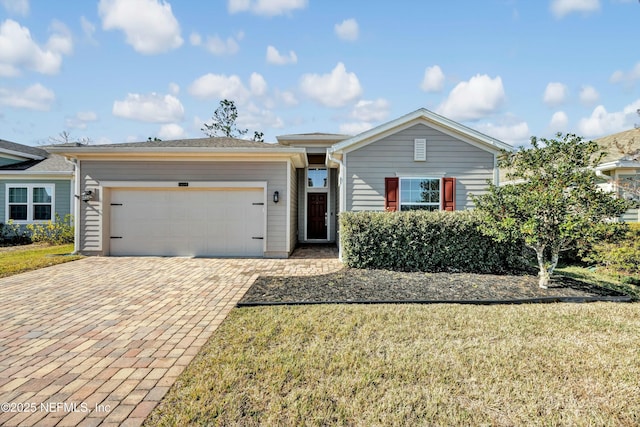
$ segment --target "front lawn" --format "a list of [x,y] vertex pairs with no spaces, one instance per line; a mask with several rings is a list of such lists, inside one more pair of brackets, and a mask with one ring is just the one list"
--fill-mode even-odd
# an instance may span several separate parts
[[74,244],[57,245],[35,244],[29,245],[0,248],[0,277],[5,277],[24,272],[83,258],[79,255],[70,255],[74,250]]
[[637,304],[596,303],[493,306],[455,305],[335,305],[262,307],[234,309],[147,420],[147,425],[243,425],[384,425],[638,425],[640,421],[640,366],[637,353],[640,343],[640,316]]

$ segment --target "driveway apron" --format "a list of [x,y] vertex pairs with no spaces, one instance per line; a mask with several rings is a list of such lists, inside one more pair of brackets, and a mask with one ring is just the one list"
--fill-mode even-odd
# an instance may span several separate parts
[[0,426],[53,426],[140,425],[184,369],[259,275],[302,275],[323,274],[342,268],[336,258],[315,258],[311,255],[284,260],[163,258],[153,257],[119,258],[92,257],[6,278],[0,280]]

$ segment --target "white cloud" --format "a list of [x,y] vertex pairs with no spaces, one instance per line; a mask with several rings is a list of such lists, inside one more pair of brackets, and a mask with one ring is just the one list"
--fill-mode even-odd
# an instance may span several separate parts
[[624,107],[622,111],[609,113],[603,105],[597,106],[593,111],[590,117],[581,119],[578,125],[578,129],[581,135],[585,137],[593,137],[602,136],[619,132],[632,128],[637,117],[636,111],[640,108],[640,98],[632,103]]
[[96,113],[92,111],[87,111],[83,112],[79,112],[72,117],[70,117],[65,120],[65,126],[68,128],[82,129],[86,129],[88,123],[92,122],[97,121],[98,117]]
[[200,34],[196,32],[192,32],[190,35],[189,40],[192,46],[200,46],[202,43],[202,38]]
[[96,29],[95,25],[84,16],[81,16],[80,21],[83,32],[87,40],[94,44],[98,44],[94,37],[94,34]]
[[388,101],[382,98],[374,100],[359,100],[351,112],[351,117],[362,122],[379,122],[386,119],[388,117],[390,106]]
[[205,47],[209,52],[215,55],[232,55],[238,52],[240,47],[238,42],[243,38],[243,33],[241,33],[236,37],[229,36],[225,41],[217,35],[212,37],[208,37],[206,42]]
[[180,90],[180,86],[177,84],[173,82],[169,83],[169,91],[172,95],[176,96],[179,94]]
[[195,80],[190,86],[188,90],[191,95],[197,98],[204,99],[227,99],[232,100],[239,104],[245,103],[248,99],[250,95],[250,91],[245,86],[239,76],[235,75],[229,76],[225,75],[208,73]]
[[550,7],[553,14],[556,18],[561,18],[571,13],[578,12],[587,13],[596,11],[600,9],[600,0],[552,0]]
[[555,82],[550,82],[546,87],[543,98],[544,103],[550,106],[556,106],[561,104],[565,102],[567,96],[568,90],[567,86],[561,83]]
[[300,88],[302,92],[311,98],[325,106],[330,107],[341,107],[353,101],[361,96],[362,90],[359,80],[355,73],[348,73],[344,65],[341,61],[329,74],[306,74],[301,77]]
[[[239,116],[237,121],[239,127],[249,129],[250,132],[257,131],[264,132],[265,129],[270,128],[280,129],[284,127],[284,121],[272,111],[268,109],[261,108],[250,102],[243,110],[239,112]],[[247,134],[251,138],[254,134]]]
[[347,41],[354,41],[358,39],[359,33],[359,25],[355,19],[351,18],[352,19],[347,19],[338,24],[335,24],[334,29],[337,36],[341,39]]
[[257,15],[272,16],[287,14],[297,9],[305,9],[309,1],[305,0],[228,0],[228,11],[232,14],[242,12],[250,12]]
[[275,90],[275,96],[276,100],[283,103],[284,105],[289,107],[297,105],[299,103],[294,93],[290,91],[281,91]]
[[183,40],[180,34],[180,26],[172,12],[171,5],[162,0],[100,0],[98,7],[99,14],[102,20],[102,26],[104,30],[120,29],[126,34],[126,42],[132,46],[137,52],[145,54],[159,54],[182,46]]
[[249,86],[252,94],[257,96],[261,96],[265,94],[268,86],[263,76],[255,72],[250,75]]
[[530,136],[530,130],[527,123],[523,121],[514,123],[501,125],[502,124],[485,123],[477,125],[477,129],[481,132],[507,143],[514,145],[526,142]]
[[10,107],[41,111],[48,111],[55,100],[55,95],[53,91],[38,83],[36,83],[23,90],[15,90],[3,88],[0,88],[0,104],[5,105]]
[[184,129],[180,125],[173,123],[163,124],[160,128],[157,135],[160,139],[165,140],[172,140],[184,138],[186,134]]
[[163,95],[155,93],[145,95],[133,93],[129,93],[125,100],[114,102],[112,111],[115,116],[140,121],[156,123],[168,123],[178,121],[182,119],[184,115],[184,108],[181,102],[177,98],[172,95]]
[[278,65],[294,64],[297,63],[297,56],[294,51],[289,51],[288,56],[282,54],[274,47],[270,45],[267,48],[266,57],[267,63]]
[[70,33],[64,24],[54,21],[50,29],[52,33],[45,45],[41,47],[32,39],[29,29],[10,19],[6,19],[0,26],[0,76],[19,76],[22,68],[44,74],[56,74],[60,69],[62,62],[62,56],[71,53],[73,45]]
[[584,105],[589,106],[594,105],[599,99],[599,92],[593,87],[588,85],[582,87],[579,96],[580,100]]
[[0,0],[0,2],[7,12],[18,15],[25,16],[29,15],[29,0]]
[[340,125],[339,130],[340,133],[348,135],[356,135],[366,131],[373,128],[373,124],[368,122],[350,122],[348,123],[344,123]]
[[631,84],[637,80],[640,80],[640,61],[630,71],[626,72],[619,70],[615,71],[610,78],[610,83],[620,83]]
[[421,84],[421,89],[426,92],[439,92],[443,89],[445,80],[444,74],[439,66],[435,65],[436,66],[426,67],[423,80]]
[[487,75],[479,75],[479,74],[466,81],[458,83],[450,93],[445,101],[437,107],[436,112],[454,120],[475,120],[484,117],[497,111],[503,103],[505,99],[505,93],[500,75],[492,79]]
[[554,133],[562,132],[566,132],[568,127],[569,121],[568,115],[563,111],[558,111],[553,114],[548,127],[550,132]]

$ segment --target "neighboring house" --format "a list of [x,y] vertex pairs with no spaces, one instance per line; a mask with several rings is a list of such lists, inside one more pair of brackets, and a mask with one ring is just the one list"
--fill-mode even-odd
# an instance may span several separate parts
[[464,210],[472,207],[471,193],[479,194],[486,190],[487,180],[498,183],[496,160],[501,150],[511,146],[424,109],[420,109],[356,136],[316,133],[279,136],[277,145],[229,138],[211,138],[70,147],[52,147],[51,151],[73,160],[77,166],[76,208],[79,213],[75,250],[87,254],[110,255],[226,256],[287,257],[299,243],[329,243],[338,241],[338,216],[341,211],[447,210]]
[[40,148],[28,146],[7,141],[0,139],[0,223],[7,223],[10,219],[13,223],[23,225],[54,220],[57,213],[62,219],[68,214],[72,214],[74,206],[73,195],[74,166],[63,157],[51,153],[44,147]]
[[[640,201],[640,129],[632,129],[595,140],[607,154],[596,168],[596,173],[605,180],[603,187],[618,194],[623,197],[634,200]],[[630,209],[620,218],[624,221],[629,222],[640,222],[640,210],[637,206]]]

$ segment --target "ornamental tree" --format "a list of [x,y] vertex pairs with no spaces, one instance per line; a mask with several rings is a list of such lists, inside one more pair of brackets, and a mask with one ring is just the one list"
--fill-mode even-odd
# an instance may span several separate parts
[[557,134],[557,139],[531,139],[531,148],[521,148],[514,152],[504,151],[497,165],[507,171],[507,183],[501,186],[490,184],[488,193],[473,197],[476,207],[485,217],[483,229],[499,242],[514,239],[521,239],[525,245],[534,251],[539,269],[539,286],[546,289],[552,273],[557,265],[560,252],[569,249],[579,243],[584,245],[597,242],[616,230],[622,231],[627,225],[613,221],[628,208],[629,203],[599,188],[594,168],[605,154],[599,154],[598,144],[572,134]]

